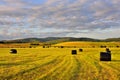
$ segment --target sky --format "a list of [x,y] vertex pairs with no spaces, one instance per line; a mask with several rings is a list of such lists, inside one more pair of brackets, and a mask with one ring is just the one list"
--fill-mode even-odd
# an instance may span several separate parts
[[33,38],[56,37],[86,37],[98,39],[115,38],[116,38],[120,37],[120,0],[0,0],[0,40],[20,39],[23,38]]

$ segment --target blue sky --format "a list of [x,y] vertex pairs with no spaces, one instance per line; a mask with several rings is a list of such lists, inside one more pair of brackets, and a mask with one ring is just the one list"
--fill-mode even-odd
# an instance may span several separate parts
[[21,1],[31,4],[35,5],[39,5],[43,4],[47,2],[47,0],[21,0]]
[[110,38],[114,38],[119,37],[120,31],[120,0],[0,0],[0,40],[16,39],[25,38],[35,37],[39,38],[48,37],[87,37],[101,39]]

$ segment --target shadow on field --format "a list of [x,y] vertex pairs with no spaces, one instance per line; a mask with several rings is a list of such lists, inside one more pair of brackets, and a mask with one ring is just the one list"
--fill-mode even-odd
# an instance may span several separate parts
[[112,60],[112,62],[120,62],[120,60]]

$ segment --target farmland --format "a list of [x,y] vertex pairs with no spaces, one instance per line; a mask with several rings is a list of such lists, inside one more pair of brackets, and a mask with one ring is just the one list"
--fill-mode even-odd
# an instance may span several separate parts
[[[110,48],[112,55],[112,61],[104,62],[106,61],[100,61],[100,53],[101,51],[105,51],[105,48],[99,48],[101,47],[93,48],[85,47],[83,48],[83,52],[79,52],[79,48],[52,48],[54,47],[48,48],[37,47],[35,48],[16,48],[18,52],[17,54],[10,54],[9,52],[11,48],[0,48],[0,80],[120,80],[120,48],[116,48],[117,44],[115,43],[116,44],[111,43],[113,44],[109,44],[109,46],[116,46]],[[76,45],[74,42],[74,45],[70,43],[63,43],[61,44],[57,44],[57,46],[63,46],[67,45],[68,46],[72,46]],[[71,55],[71,50],[77,50],[77,55]],[[99,45],[94,43],[94,45],[99,46],[102,44]]]

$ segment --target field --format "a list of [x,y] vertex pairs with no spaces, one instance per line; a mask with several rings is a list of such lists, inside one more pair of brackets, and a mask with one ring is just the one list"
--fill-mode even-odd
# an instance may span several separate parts
[[[100,61],[100,53],[101,51],[105,51],[105,48],[83,48],[83,52],[79,52],[79,48],[45,48],[40,47],[36,48],[16,48],[18,52],[17,54],[10,54],[9,52],[11,48],[0,48],[0,80],[120,80],[120,48],[110,48],[112,55],[112,61],[104,62],[106,61]],[[77,50],[78,55],[71,55],[71,50]]]

